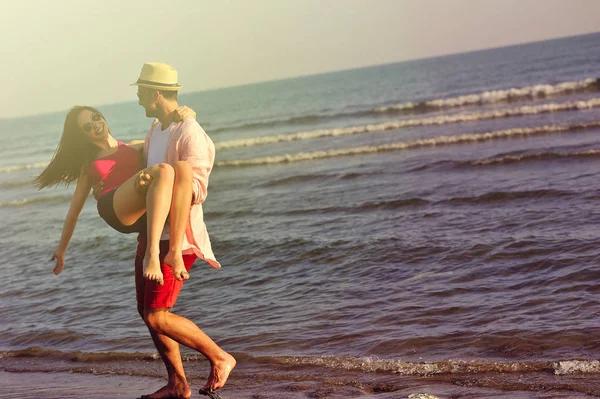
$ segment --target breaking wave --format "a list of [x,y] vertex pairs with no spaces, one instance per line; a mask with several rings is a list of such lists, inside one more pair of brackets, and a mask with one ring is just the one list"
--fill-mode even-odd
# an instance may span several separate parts
[[492,90],[452,97],[412,102],[412,101],[391,105],[349,111],[333,112],[327,110],[317,111],[309,114],[270,118],[256,121],[237,121],[233,124],[207,129],[211,133],[218,133],[224,131],[249,130],[282,126],[299,126],[320,121],[357,117],[365,117],[390,113],[397,113],[411,114],[432,112],[466,106],[476,106],[507,103],[518,101],[540,99],[589,92],[600,91],[600,78],[589,78],[583,80],[563,82],[555,84],[540,84],[516,88]]
[[[557,375],[600,374],[600,361],[594,360],[520,361],[466,360],[446,360],[431,362],[413,362],[394,359],[383,359],[373,356],[366,357],[350,356],[266,356],[256,357],[242,353],[236,353],[237,357],[247,361],[262,363],[301,366],[307,366],[343,370],[355,370],[365,372],[388,372],[396,374],[418,376],[429,376],[439,374],[477,374],[490,372],[503,373],[538,372],[550,372]],[[0,359],[19,358],[23,359],[30,358],[66,360],[76,363],[90,363],[156,361],[161,360],[157,353],[98,352],[64,351],[35,347],[25,349],[5,351],[0,351]],[[182,357],[185,362],[206,361],[202,355],[191,355]]]
[[424,139],[371,146],[366,146],[289,154],[241,160],[222,161],[215,163],[216,167],[233,166],[251,166],[309,161],[342,156],[363,155],[383,152],[400,151],[426,147],[433,147],[447,145],[467,144],[494,140],[515,138],[538,135],[559,133],[599,127],[600,121],[567,125],[548,125],[530,128],[516,128],[484,133],[476,133],[447,136],[441,136]]
[[59,195],[57,196],[44,197],[32,198],[26,198],[4,202],[0,202],[0,208],[5,207],[17,207],[40,203],[55,203],[53,204],[69,202],[73,196],[69,195]]
[[22,170],[35,169],[40,169],[45,167],[49,164],[46,161],[42,163],[25,164],[19,165],[12,165],[0,166],[0,172],[10,172]]
[[408,102],[387,106],[374,108],[373,111],[378,113],[401,112],[405,111],[414,112],[427,112],[441,109],[467,106],[491,104],[524,100],[528,100],[587,92],[596,91],[600,90],[600,78],[589,78],[584,80],[565,82],[553,85],[549,84],[544,84],[501,90],[492,90],[474,94],[470,94],[454,97],[417,102]]
[[29,179],[27,180],[12,181],[4,182],[0,182],[0,189],[9,189],[27,186],[31,186],[35,185],[33,179]]
[[507,155],[479,160],[467,161],[463,161],[459,162],[459,165],[470,165],[474,166],[497,165],[526,162],[529,161],[550,161],[559,159],[588,158],[600,156],[600,149],[588,149],[588,150],[565,152],[542,152],[518,155]]
[[368,372],[389,372],[402,375],[427,376],[438,374],[475,374],[492,372],[501,373],[542,372],[551,372],[557,375],[592,374],[600,374],[600,360],[574,360],[539,362],[532,361],[528,362],[501,362],[485,360],[449,360],[434,362],[412,362],[390,359],[380,359],[376,357],[354,357],[332,356],[322,356],[320,357],[282,357],[273,359],[279,363],[293,365],[300,365],[347,370],[358,370]]
[[380,359],[376,357],[354,357],[332,356],[323,356],[321,357],[282,357],[276,359],[279,363],[293,365],[313,366],[346,370],[358,370],[366,372],[389,372],[402,375],[425,376],[440,374],[469,374],[491,372],[509,373],[554,370],[553,362],[501,362],[470,360],[472,361],[452,360],[433,362],[412,362],[390,359]]
[[215,143],[215,148],[219,150],[254,146],[304,140],[316,139],[326,137],[333,137],[386,131],[412,127],[439,125],[479,121],[484,120],[532,115],[557,112],[581,110],[600,107],[600,98],[595,98],[585,101],[576,101],[561,103],[551,103],[538,105],[487,111],[463,113],[416,119],[400,120],[381,123],[341,128],[325,129],[295,133],[219,142]]

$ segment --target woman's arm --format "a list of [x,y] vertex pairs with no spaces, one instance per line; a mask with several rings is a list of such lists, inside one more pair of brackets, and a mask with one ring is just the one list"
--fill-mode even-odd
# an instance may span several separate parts
[[179,160],[185,161],[190,163],[193,171],[192,202],[193,205],[202,203],[206,199],[209,176],[213,166],[215,155],[215,149],[212,141],[198,123],[194,120],[187,120],[183,122],[181,138],[179,148]]
[[61,273],[64,267],[64,260],[67,247],[74,231],[80,213],[90,192],[91,186],[91,178],[82,170],[78,179],[75,191],[68,211],[64,222],[60,241],[52,255],[51,261],[57,260],[53,271],[56,276]]
[[143,150],[145,141],[143,140],[131,140],[127,145],[134,148],[138,150]]

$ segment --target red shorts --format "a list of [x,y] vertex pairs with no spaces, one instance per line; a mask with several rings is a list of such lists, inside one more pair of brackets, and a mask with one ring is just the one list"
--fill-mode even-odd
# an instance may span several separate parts
[[[139,234],[135,262],[135,274],[136,296],[138,307],[143,306],[144,309],[169,308],[173,307],[182,288],[183,284],[183,280],[180,281],[175,278],[172,271],[172,267],[164,263],[164,258],[168,252],[169,246],[169,240],[164,240],[160,241],[160,254],[161,270],[163,274],[164,285],[160,285],[154,281],[146,280],[143,276],[143,261],[146,249],[146,237]],[[184,254],[183,259],[186,270],[189,272],[197,256],[193,254]]]

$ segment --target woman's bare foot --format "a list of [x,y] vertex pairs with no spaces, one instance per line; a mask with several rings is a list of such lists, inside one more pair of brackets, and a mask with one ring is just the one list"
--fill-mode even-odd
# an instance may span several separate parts
[[169,251],[164,260],[166,264],[171,266],[173,271],[174,277],[178,280],[182,280],[182,279],[186,280],[190,278],[190,276],[185,267],[181,251],[177,253],[178,252]]
[[159,256],[150,254],[147,253],[144,259],[143,265],[144,265],[143,271],[143,275],[145,279],[152,281],[156,281],[159,285],[163,285],[163,275],[161,270]]
[[225,357],[221,360],[217,362],[211,364],[211,371],[208,378],[206,385],[201,389],[207,391],[213,391],[222,388],[225,384],[231,372],[236,365],[236,361],[234,357],[227,353],[225,353]]

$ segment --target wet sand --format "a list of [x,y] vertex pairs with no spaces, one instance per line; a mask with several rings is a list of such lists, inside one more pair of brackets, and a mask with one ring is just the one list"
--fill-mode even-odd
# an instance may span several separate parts
[[[357,398],[364,399],[400,399],[416,393],[427,393],[441,399],[509,399],[540,399],[544,398],[577,399],[591,398],[596,396],[550,386],[537,392],[513,389],[507,391],[474,386],[470,387],[436,381],[431,381],[415,378],[409,378],[398,381],[398,376],[392,379],[375,374],[371,381],[353,381],[342,375],[339,379],[316,380],[298,375],[292,379],[273,376],[267,379],[259,374],[252,376],[243,374],[238,377],[231,378],[226,388],[220,391],[224,399],[298,399],[302,398],[325,399]],[[85,373],[51,372],[27,372],[23,373],[0,371],[0,399],[61,399],[74,398],[97,399],[132,399],[159,389],[164,380],[159,378],[144,376],[100,375]],[[191,381],[193,390],[192,398],[206,398],[198,393],[199,380]]]

